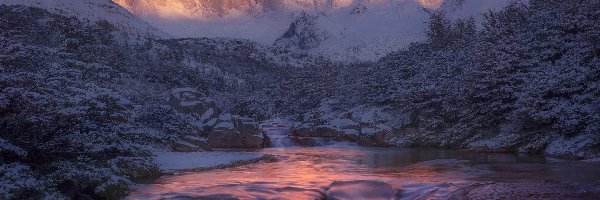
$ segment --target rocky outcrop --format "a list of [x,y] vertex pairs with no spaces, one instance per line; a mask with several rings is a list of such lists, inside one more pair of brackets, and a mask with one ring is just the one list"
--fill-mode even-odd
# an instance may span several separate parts
[[259,124],[251,119],[237,116],[224,115],[219,118],[220,122],[212,128],[208,135],[208,145],[212,148],[262,148],[270,146],[270,141],[267,135],[263,131],[259,129]]
[[[221,113],[214,102],[202,96],[204,95],[193,88],[177,88],[172,90],[171,97],[168,102],[174,109],[183,114],[188,115],[197,122],[193,133],[172,144],[173,150],[186,152],[204,150],[209,150],[213,148],[261,148],[270,146],[270,139],[264,134],[255,120],[238,116],[234,116],[228,113]],[[202,136],[207,138],[197,137]]]
[[287,50],[291,51],[300,50],[308,50],[319,46],[322,41],[326,40],[329,35],[327,32],[319,29],[316,24],[319,17],[305,13],[303,13],[294,20],[291,24],[289,28],[282,37],[276,40],[274,46],[281,50]]
[[364,128],[359,131],[354,129],[345,129],[341,130],[328,126],[317,126],[315,127],[303,127],[292,130],[290,134],[293,143],[300,146],[314,146],[315,142],[313,138],[324,138],[330,140],[346,141],[355,142],[363,146],[376,147],[387,147],[396,146],[394,142],[396,137],[390,128],[383,126],[378,126],[370,128]]
[[204,96],[200,92],[193,88],[176,88],[171,91],[171,96],[169,99],[169,104],[179,112],[186,113],[195,113],[201,115],[207,114],[206,118],[215,118],[218,116],[219,112],[215,103],[211,100],[203,97]]
[[383,129],[381,129],[374,132],[366,134],[361,134],[359,138],[358,143],[363,146],[380,147],[389,147],[393,145],[389,142],[394,138],[394,136],[391,131]]

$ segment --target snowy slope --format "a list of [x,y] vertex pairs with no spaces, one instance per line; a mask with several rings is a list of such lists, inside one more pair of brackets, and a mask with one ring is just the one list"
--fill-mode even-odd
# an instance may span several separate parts
[[121,31],[126,37],[131,38],[141,37],[142,38],[169,38],[169,35],[150,25],[143,20],[109,0],[0,0],[0,4],[13,5],[22,5],[42,8],[54,13],[75,17],[85,22],[95,23],[104,19]]
[[[453,19],[473,17],[480,18],[480,13],[486,12],[490,9],[498,9],[507,4],[508,0],[432,0],[288,0],[284,1],[250,0],[223,1],[211,0],[171,0],[167,1],[149,0],[114,0],[119,4],[141,17],[162,30],[169,33],[175,37],[224,37],[248,39],[267,45],[273,44],[290,29],[290,25],[304,13],[317,17],[313,28],[317,34],[317,44],[306,50],[317,55],[324,55],[338,61],[370,61],[375,60],[392,51],[406,47],[410,43],[423,40],[431,9],[443,9]],[[293,46],[296,41],[289,41],[283,45],[279,40],[277,46]]]

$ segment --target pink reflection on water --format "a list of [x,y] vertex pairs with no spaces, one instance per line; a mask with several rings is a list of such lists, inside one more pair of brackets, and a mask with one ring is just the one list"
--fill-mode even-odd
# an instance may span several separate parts
[[[133,190],[129,199],[299,199],[322,199],[329,186],[336,181],[346,181],[367,180],[387,183],[401,194],[401,199],[445,199],[453,195],[464,196],[462,188],[481,181],[535,179],[541,177],[545,180],[572,180],[573,176],[564,177],[563,170],[572,170],[570,166],[548,165],[538,157],[520,157],[510,154],[466,154],[436,150],[421,150],[373,149],[354,147],[349,148],[276,148],[262,150],[280,158],[279,162],[252,165],[229,169],[201,172],[193,172],[162,177],[155,184],[139,186]],[[588,174],[592,181],[599,176],[592,168]]]

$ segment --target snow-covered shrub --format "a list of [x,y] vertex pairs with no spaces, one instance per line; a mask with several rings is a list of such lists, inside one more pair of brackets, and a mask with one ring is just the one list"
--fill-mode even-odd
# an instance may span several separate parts
[[29,166],[14,163],[8,164],[0,165],[0,198],[5,199],[37,198],[41,198],[44,196],[44,192],[43,181],[37,179],[34,175]]
[[152,159],[143,157],[117,157],[108,161],[111,166],[111,168],[114,172],[120,176],[122,176],[133,179],[137,178],[141,178],[156,177],[161,174],[158,167],[155,163],[153,163]]

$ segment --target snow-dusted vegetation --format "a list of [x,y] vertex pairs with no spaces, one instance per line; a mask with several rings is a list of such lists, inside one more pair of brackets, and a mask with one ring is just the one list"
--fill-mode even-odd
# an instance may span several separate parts
[[[0,5],[0,42],[2,46],[0,50],[0,143],[2,170],[0,177],[3,182],[0,194],[2,199],[15,199],[48,197],[81,199],[92,198],[116,198],[125,195],[131,179],[159,176],[159,167],[150,157],[156,152],[173,151],[197,151],[225,144],[235,147],[263,147],[265,140],[256,123],[249,119],[230,114],[218,107],[209,97],[213,97],[224,105],[232,105],[232,94],[238,91],[249,91],[273,79],[278,69],[283,71],[300,66],[310,66],[319,59],[311,59],[305,62],[296,58],[303,56],[294,54],[276,54],[269,48],[245,40],[211,39],[157,40],[151,37],[121,37],[127,33],[105,20],[90,22],[50,12],[42,8]],[[246,140],[227,144],[228,137],[207,141],[210,134],[227,133],[242,135]],[[224,128],[219,124],[232,124]],[[87,12],[94,12],[94,6]]]
[[[599,82],[599,42],[600,24],[597,20],[599,3],[595,1],[574,1],[564,2],[539,0],[526,3],[512,3],[501,11],[484,13],[484,19],[480,25],[474,20],[449,20],[442,10],[432,14],[425,42],[412,44],[409,48],[394,52],[374,63],[363,63],[348,65],[321,66],[298,73],[265,99],[264,94],[248,98],[251,103],[242,104],[247,109],[255,109],[251,113],[265,112],[278,105],[284,105],[277,112],[293,115],[310,125],[328,125],[339,134],[360,132],[361,137],[373,137],[393,146],[437,146],[455,148],[466,148],[485,151],[543,153],[550,155],[582,158],[598,156],[600,104],[598,97],[600,91]],[[378,128],[381,124],[387,128]],[[364,120],[366,115],[371,120]]]
[[[127,29],[126,23],[143,23],[134,16],[117,9],[127,20],[118,17],[105,20],[95,15],[91,18],[73,17],[71,12],[55,12],[56,4],[50,9],[39,4],[14,5],[15,1],[0,4],[0,199],[92,199],[97,198],[116,199],[126,195],[129,184],[136,179],[160,176],[160,165],[172,169],[184,168],[163,157],[173,151],[194,152],[218,148],[253,148],[268,147],[270,142],[256,121],[278,117],[301,123],[292,133],[297,136],[322,137],[353,141],[366,146],[427,146],[484,151],[542,153],[549,155],[593,159],[600,156],[600,1],[579,1],[531,0],[527,3],[512,3],[502,10],[485,13],[482,20],[448,18],[444,13],[445,9],[431,12],[425,41],[397,50],[374,62],[336,62],[302,50],[325,40],[310,25],[316,22],[308,15],[298,19],[273,47],[247,40],[224,38],[168,39],[152,28]],[[80,12],[98,12],[98,4],[82,4]],[[196,159],[211,159],[225,154],[203,154]],[[207,167],[209,162],[195,162],[188,161],[197,167]],[[239,157],[254,159],[261,156],[251,154]],[[219,158],[229,163],[235,158]]]

